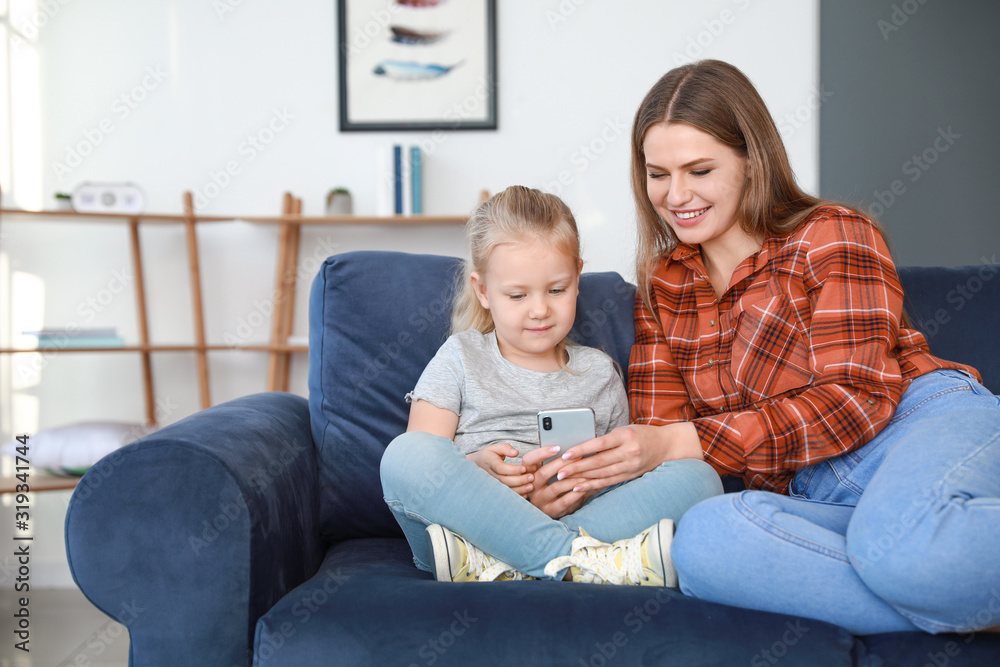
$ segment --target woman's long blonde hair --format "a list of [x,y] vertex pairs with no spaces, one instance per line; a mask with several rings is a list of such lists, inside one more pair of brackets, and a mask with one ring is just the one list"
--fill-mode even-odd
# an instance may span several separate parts
[[[470,258],[466,261],[460,284],[456,292],[452,315],[452,334],[474,328],[485,334],[492,332],[495,326],[491,313],[480,303],[471,280],[473,271],[485,277],[493,250],[501,244],[523,243],[536,239],[543,239],[568,256],[579,266],[581,258],[580,240],[576,222],[568,206],[557,196],[522,186],[510,186],[487,200],[478,207],[466,224],[466,233],[470,250]],[[563,343],[559,343],[558,357],[562,358]]]
[[[647,194],[647,170],[643,143],[650,127],[667,123],[685,123],[712,136],[747,160],[747,172],[750,176],[745,182],[738,214],[741,227],[750,237],[763,238],[787,234],[796,228],[818,207],[835,203],[816,198],[802,191],[795,181],[780,134],[763,100],[749,79],[736,67],[718,60],[704,60],[673,69],[656,82],[640,104],[634,119],[631,138],[631,183],[638,216],[636,267],[638,288],[647,306],[651,308],[650,291],[652,273],[660,260],[679,243],[670,227],[656,212]],[[836,203],[858,212],[873,222],[885,238],[885,232],[874,218],[848,205]]]

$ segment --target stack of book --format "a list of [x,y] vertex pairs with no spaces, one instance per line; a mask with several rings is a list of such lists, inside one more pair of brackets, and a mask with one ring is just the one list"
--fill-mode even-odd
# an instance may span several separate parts
[[117,333],[115,327],[99,327],[85,328],[75,327],[71,328],[46,328],[36,331],[24,331],[23,334],[37,337],[37,345],[38,349],[69,348],[100,348],[123,347],[125,342]]
[[377,207],[377,215],[419,215],[423,213],[422,198],[423,166],[423,155],[419,146],[395,144],[382,149],[380,156]]

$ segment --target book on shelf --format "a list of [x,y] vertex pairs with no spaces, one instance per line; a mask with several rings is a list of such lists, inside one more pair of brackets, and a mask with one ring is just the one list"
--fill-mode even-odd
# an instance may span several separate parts
[[419,215],[423,213],[423,156],[420,147],[415,145],[394,144],[380,150],[376,199],[376,215]]
[[103,348],[124,347],[124,340],[117,333],[116,327],[47,328],[38,330],[22,331],[24,335],[36,336],[37,340],[37,348],[42,349],[87,348]]
[[38,330],[30,330],[22,331],[22,334],[40,337],[54,337],[58,336],[63,337],[104,337],[102,336],[112,337],[117,336],[117,331],[115,327],[85,327],[63,328],[48,327]]
[[119,336],[58,336],[54,337],[38,337],[38,349],[60,349],[83,348],[107,348],[124,347],[124,340]]

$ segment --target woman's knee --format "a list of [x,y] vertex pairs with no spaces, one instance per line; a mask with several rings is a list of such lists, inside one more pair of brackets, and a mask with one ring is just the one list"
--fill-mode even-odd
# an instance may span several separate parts
[[958,496],[943,496],[930,490],[910,504],[893,508],[860,505],[847,530],[846,551],[857,574],[867,587],[922,629],[932,632],[975,630],[1000,622],[1000,615],[992,616],[989,623],[982,624],[975,618],[976,612],[987,604],[990,594],[1000,586],[1000,577],[990,564],[995,561],[997,544],[997,507],[978,499],[971,500]]
[[711,545],[716,544],[720,537],[731,533],[728,527],[732,522],[735,511],[733,503],[733,494],[724,494],[707,499],[691,508],[679,521],[671,547],[671,559],[678,573],[682,591],[696,597],[706,588],[702,584],[712,582],[719,574],[719,566],[715,560],[720,554]]

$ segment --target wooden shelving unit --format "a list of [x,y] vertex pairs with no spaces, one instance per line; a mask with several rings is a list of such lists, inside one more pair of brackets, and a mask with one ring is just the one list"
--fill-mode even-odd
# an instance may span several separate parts
[[[302,202],[289,193],[285,193],[281,216],[202,216],[194,213],[192,194],[186,191],[183,196],[183,214],[101,214],[59,210],[31,211],[0,208],[0,222],[36,221],[40,218],[61,219],[71,222],[101,222],[127,224],[129,232],[136,293],[139,340],[137,344],[111,348],[0,348],[0,354],[38,353],[47,354],[80,353],[135,353],[140,354],[147,423],[156,424],[154,390],[151,355],[160,352],[191,352],[195,355],[201,407],[211,407],[207,354],[214,350],[237,350],[268,353],[266,386],[268,391],[288,391],[291,354],[309,350],[307,346],[288,344],[293,321],[301,227],[307,225],[390,225],[411,226],[431,224],[464,224],[468,218],[460,216],[333,216],[305,217],[301,215]],[[269,345],[219,345],[207,343],[205,333],[201,278],[196,229],[199,224],[235,221],[279,225],[275,287],[276,308],[272,319]],[[152,344],[150,340],[139,228],[139,224],[180,224],[185,227],[191,284],[191,299],[194,327],[194,344]]]

